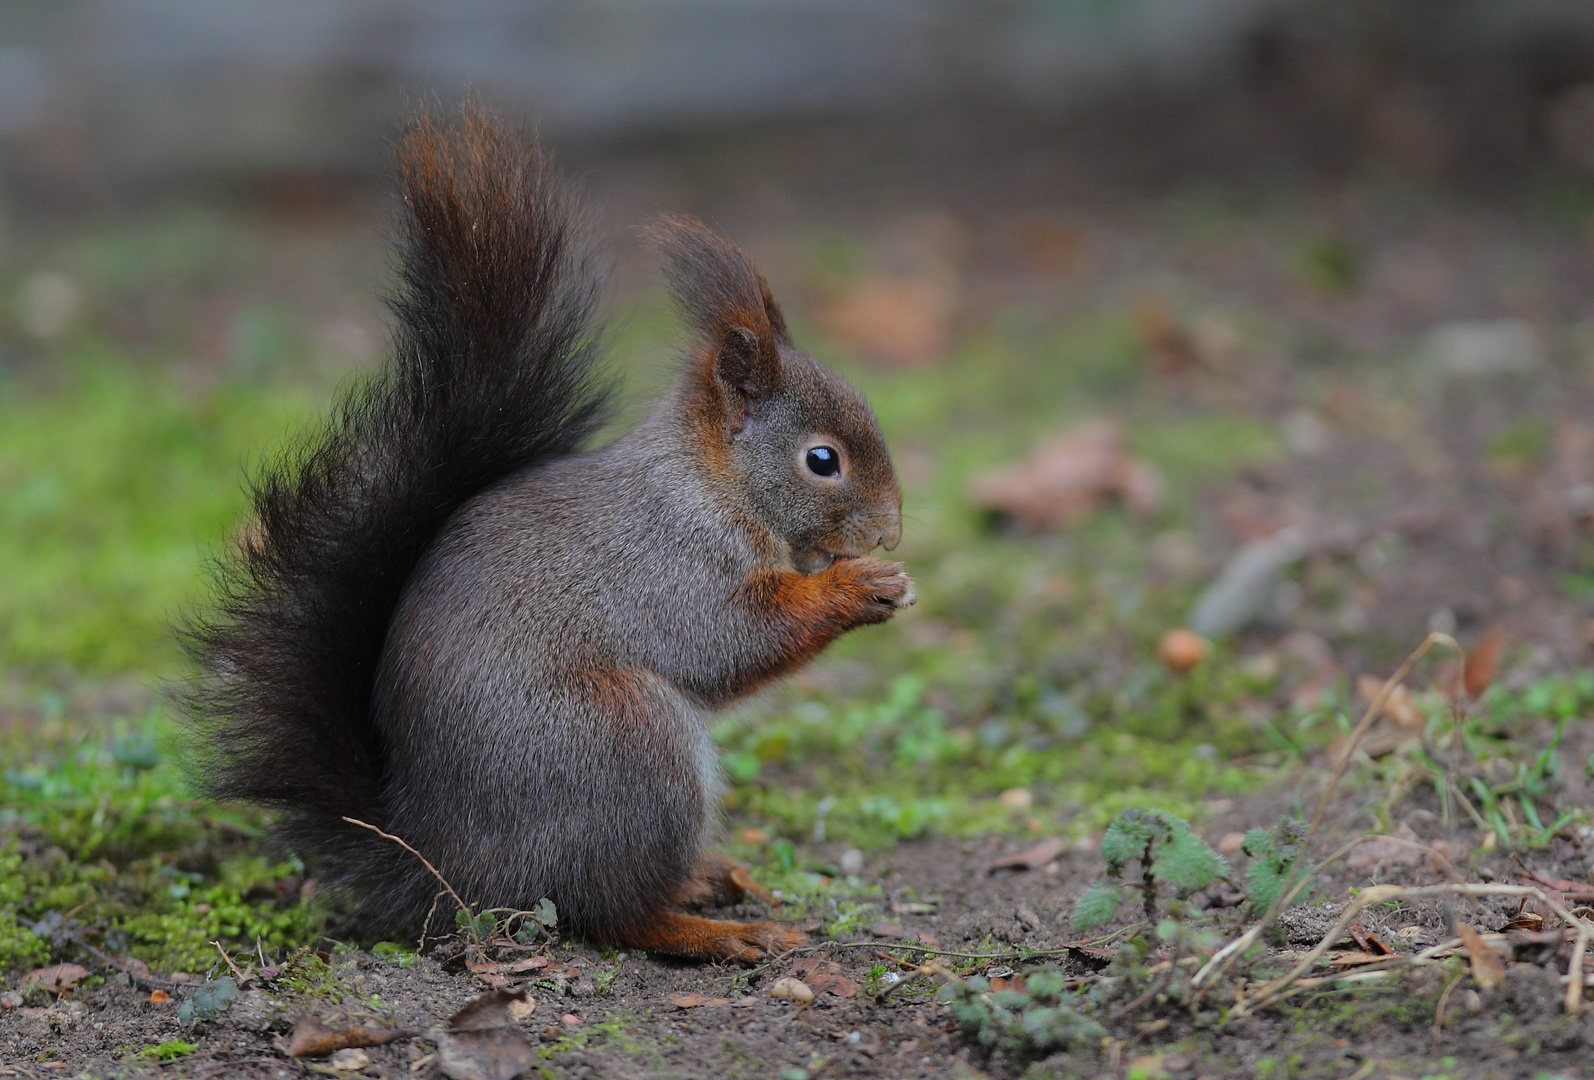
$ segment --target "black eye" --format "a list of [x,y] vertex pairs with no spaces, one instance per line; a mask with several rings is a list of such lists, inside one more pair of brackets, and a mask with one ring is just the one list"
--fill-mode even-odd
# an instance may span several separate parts
[[806,458],[806,465],[812,473],[822,477],[834,477],[840,472],[840,458],[838,453],[834,448],[822,445],[814,447],[807,451]]

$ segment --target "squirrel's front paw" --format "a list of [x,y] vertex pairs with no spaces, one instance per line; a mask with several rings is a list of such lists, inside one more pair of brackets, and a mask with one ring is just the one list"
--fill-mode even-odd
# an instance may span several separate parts
[[859,596],[865,606],[862,614],[865,621],[883,621],[890,618],[895,612],[917,602],[913,581],[901,564],[872,558],[857,558],[838,563],[836,569],[844,573],[857,590]]

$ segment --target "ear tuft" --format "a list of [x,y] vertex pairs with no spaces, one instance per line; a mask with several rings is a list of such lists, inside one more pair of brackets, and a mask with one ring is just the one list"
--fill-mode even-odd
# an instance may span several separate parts
[[726,390],[739,396],[744,409],[772,392],[778,384],[780,368],[779,346],[792,344],[785,321],[769,287],[748,256],[724,237],[690,216],[668,216],[654,220],[642,230],[643,239],[661,255],[664,272],[674,300],[705,346],[716,378]]

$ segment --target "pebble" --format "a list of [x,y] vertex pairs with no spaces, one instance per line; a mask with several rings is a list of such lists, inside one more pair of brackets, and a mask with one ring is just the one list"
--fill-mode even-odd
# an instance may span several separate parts
[[805,983],[798,979],[790,977],[782,977],[773,984],[770,991],[770,998],[777,1000],[790,1000],[800,1004],[807,1004],[814,1000],[814,991]]

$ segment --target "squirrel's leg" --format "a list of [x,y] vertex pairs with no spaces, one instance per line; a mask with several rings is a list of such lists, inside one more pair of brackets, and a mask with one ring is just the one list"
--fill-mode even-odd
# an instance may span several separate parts
[[656,913],[637,930],[620,936],[616,944],[670,955],[713,960],[753,963],[772,955],[777,955],[806,944],[807,938],[800,930],[768,922],[744,923],[709,919],[666,909]]
[[718,854],[710,854],[702,857],[689,880],[683,887],[678,902],[684,906],[720,906],[737,903],[749,894],[775,907],[780,902],[766,889],[755,881],[745,865]]

